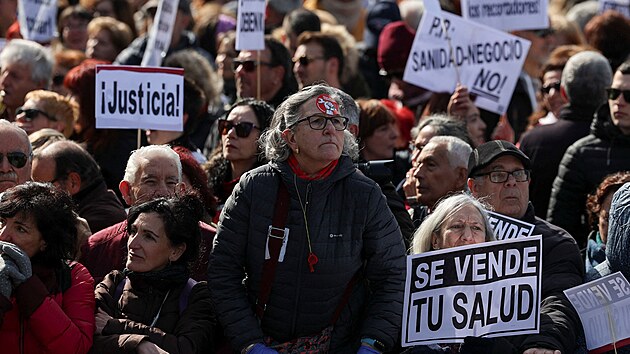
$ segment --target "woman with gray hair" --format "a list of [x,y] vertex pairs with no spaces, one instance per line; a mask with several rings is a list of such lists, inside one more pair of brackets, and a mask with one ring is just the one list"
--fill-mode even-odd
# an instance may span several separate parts
[[435,209],[423,222],[414,235],[412,243],[412,253],[417,254],[429,251],[496,240],[489,222],[485,206],[475,198],[465,193],[461,193],[449,197],[440,201]]
[[244,174],[226,203],[219,221],[215,243],[209,266],[209,285],[218,316],[233,349],[246,353],[302,352],[309,346],[311,351],[377,353],[392,349],[396,342],[401,319],[405,253],[399,228],[378,185],[358,171],[351,161],[358,154],[355,138],[348,132],[345,102],[352,102],[343,91],[324,85],[313,85],[305,88],[285,100],[276,110],[269,130],[260,137],[269,163]]

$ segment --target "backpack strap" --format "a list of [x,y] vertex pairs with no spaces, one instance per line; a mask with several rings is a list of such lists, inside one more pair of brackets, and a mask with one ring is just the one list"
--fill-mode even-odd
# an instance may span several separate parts
[[290,199],[287,187],[280,177],[272,224],[269,227],[267,238],[270,259],[266,259],[263,265],[262,274],[259,293],[255,308],[256,314],[261,321],[263,317],[269,299],[273,283],[282,245],[288,231],[285,227],[289,209]]

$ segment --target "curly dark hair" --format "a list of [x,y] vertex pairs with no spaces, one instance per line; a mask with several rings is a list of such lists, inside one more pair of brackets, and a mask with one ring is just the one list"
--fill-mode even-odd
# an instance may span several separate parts
[[598,216],[601,210],[602,205],[607,196],[613,194],[623,186],[626,182],[630,182],[630,171],[624,171],[607,175],[600,184],[595,193],[588,196],[586,204],[588,212],[589,222],[594,228],[597,224],[598,220]]
[[77,215],[74,211],[74,204],[72,199],[67,193],[56,188],[48,183],[28,182],[9,189],[3,194],[0,203],[0,218],[11,218],[21,214],[32,217],[46,244],[46,248],[31,259],[33,263],[46,265],[55,268],[62,267],[63,261],[73,259],[77,248],[77,229],[76,225]]
[[136,206],[134,206],[130,209],[127,220],[127,232],[131,234],[133,224],[140,214],[153,212],[158,214],[163,221],[166,234],[170,241],[175,246],[186,244],[186,249],[180,258],[174,264],[189,264],[196,260],[199,250],[201,239],[201,234],[198,223],[202,219],[204,206],[200,198],[193,192],[189,192],[183,195],[165,198],[158,198]]

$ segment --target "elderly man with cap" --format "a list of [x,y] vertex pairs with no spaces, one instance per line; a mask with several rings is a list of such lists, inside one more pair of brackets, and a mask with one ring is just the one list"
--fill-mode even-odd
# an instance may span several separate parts
[[[550,354],[573,353],[576,343],[576,336],[580,329],[580,323],[577,314],[562,292],[581,283],[584,276],[584,268],[576,242],[566,231],[535,216],[533,207],[529,200],[530,169],[531,165],[529,158],[512,144],[505,141],[496,140],[482,144],[471,153],[468,165],[468,186],[474,197],[484,199],[497,212],[535,225],[533,235],[542,235],[542,281],[540,313],[540,332],[534,335],[505,337],[514,348],[505,350],[516,350],[520,353],[531,354]],[[481,352],[490,352],[486,346]]]

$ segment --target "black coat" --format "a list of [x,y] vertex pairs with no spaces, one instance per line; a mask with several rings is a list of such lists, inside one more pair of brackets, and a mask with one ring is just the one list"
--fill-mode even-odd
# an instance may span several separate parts
[[583,107],[569,104],[561,110],[558,122],[548,125],[540,125],[522,135],[519,148],[531,159],[532,171],[531,183],[529,187],[530,195],[530,200],[533,204],[537,217],[546,218],[553,182],[558,172],[559,165],[567,148],[576,141],[589,134],[589,128],[593,119],[594,108]]
[[[264,336],[271,336],[275,341],[282,342],[316,333],[328,326],[350,280],[360,270],[364,279],[357,283],[332,333],[331,352],[356,352],[361,337],[376,338],[391,348],[398,339],[402,317],[402,306],[405,270],[405,252],[399,228],[377,184],[357,171],[348,156],[342,156],[331,175],[321,180],[307,181],[296,177],[286,162],[271,163],[248,172],[243,175],[225,205],[218,225],[216,238],[209,265],[209,282],[212,298],[218,317],[234,349],[240,350],[252,343],[262,342]],[[280,177],[287,186],[291,198],[286,226],[290,231],[283,261],[278,263],[273,286],[261,324],[252,310],[261,287],[268,228],[272,220]],[[319,259],[314,272],[310,272],[306,261],[310,245]],[[310,231],[310,243],[305,232],[305,217]],[[368,284],[371,293],[368,298],[366,291]],[[302,202],[306,209],[303,215]]]
[[616,172],[630,170],[630,136],[623,135],[619,129],[611,122],[609,107],[606,103],[598,110],[593,121],[590,134],[576,142],[568,148],[562,159],[558,174],[554,182],[547,217],[548,221],[563,228],[576,238],[580,247],[585,248],[589,229],[586,212],[586,199],[588,194],[594,192],[603,179],[608,175]]

